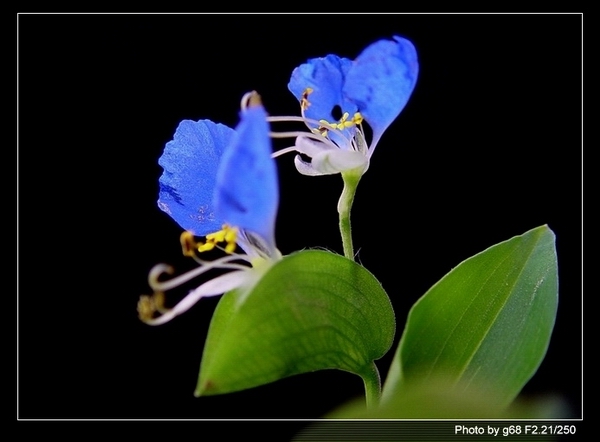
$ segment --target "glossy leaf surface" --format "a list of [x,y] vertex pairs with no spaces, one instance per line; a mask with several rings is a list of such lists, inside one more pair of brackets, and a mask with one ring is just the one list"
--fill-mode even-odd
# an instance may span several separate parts
[[374,276],[358,264],[339,255],[323,251],[307,250],[287,256],[273,266],[249,292],[235,290],[225,294],[216,308],[205,345],[196,392],[197,396],[233,392],[265,384],[293,375],[324,369],[338,369],[355,373],[362,377],[366,384],[379,382],[373,363],[388,351],[392,343],[395,330],[395,319],[389,298]]
[[499,410],[511,403],[538,368],[547,350],[555,320],[558,301],[558,272],[554,233],[546,226],[540,226],[521,235],[493,246],[461,263],[438,282],[414,305],[408,316],[406,326],[384,387],[383,402],[392,401],[416,383],[443,377],[456,391],[468,394],[472,389],[479,396],[486,395],[488,404]]

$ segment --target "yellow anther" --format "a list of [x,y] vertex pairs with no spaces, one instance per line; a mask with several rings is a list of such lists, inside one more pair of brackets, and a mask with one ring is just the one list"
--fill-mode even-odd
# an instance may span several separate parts
[[248,107],[262,106],[262,101],[260,95],[255,91],[253,91],[249,94],[248,99]]
[[224,240],[227,244],[224,250],[228,253],[232,253],[236,250],[236,245],[238,230],[237,228],[224,225],[223,229],[225,233]]
[[198,246],[196,241],[195,241],[192,233],[188,231],[184,231],[180,236],[180,242],[182,247],[183,255],[186,256],[191,257],[195,256],[195,252]]
[[235,244],[237,237],[238,229],[236,228],[232,228],[228,226],[226,226],[225,231],[225,235],[224,239],[228,244],[233,243]]
[[231,253],[235,252],[236,247],[237,247],[235,242],[231,242],[227,244],[225,248],[226,253],[232,254]]
[[320,127],[325,128],[325,126],[327,126],[332,129],[335,129],[337,125],[337,123],[331,123],[325,120],[319,120],[319,124],[320,123],[323,125]]
[[151,320],[155,311],[154,304],[152,301],[151,297],[146,295],[142,295],[139,300],[137,306],[138,316],[142,321],[146,321]]
[[236,244],[238,229],[227,225],[223,225],[221,230],[206,235],[206,242],[202,243],[196,243],[195,248],[198,252],[203,252],[213,250],[220,243],[226,242],[225,251],[228,253],[233,253],[236,248]]
[[308,99],[308,95],[312,93],[313,89],[309,87],[303,91],[301,100],[300,101],[301,108],[302,110],[306,110],[310,105],[310,103]]
[[164,301],[165,297],[163,292],[157,292],[150,296],[146,295],[142,295],[139,300],[137,305],[137,309],[139,318],[143,321],[147,321],[151,320],[156,312],[163,313],[167,310],[164,306]]
[[331,129],[335,129],[342,130],[349,128],[362,123],[363,119],[362,115],[358,112],[355,113],[353,117],[349,121],[349,113],[345,112],[342,116],[338,122],[329,122],[325,120],[318,120],[321,125],[317,130],[322,135],[327,135],[327,130]]
[[223,229],[216,232],[211,233],[207,235],[206,234],[206,238],[207,242],[211,242],[216,243],[222,242],[225,240],[226,232],[226,226],[223,226]]
[[154,293],[152,297],[155,307],[158,312],[163,313],[167,310],[164,305],[165,297],[164,292],[160,291]]
[[195,257],[196,252],[200,252],[200,253],[212,250],[221,243],[226,243],[224,250],[228,253],[232,253],[235,252],[238,232],[238,228],[223,225],[221,230],[207,234],[205,242],[199,242],[194,239],[194,234],[186,230],[181,234],[180,238],[183,254],[184,256]]
[[328,129],[322,126],[319,127],[315,129],[312,129],[312,132],[316,134],[320,134],[321,136],[326,137],[328,133]]
[[214,249],[216,243],[212,242],[207,242],[205,243],[199,243],[197,244],[197,248],[198,252],[202,252],[209,251],[213,249]]

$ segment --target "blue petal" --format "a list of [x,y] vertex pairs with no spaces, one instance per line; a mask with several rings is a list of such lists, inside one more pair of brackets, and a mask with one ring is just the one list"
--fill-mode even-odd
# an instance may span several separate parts
[[218,169],[214,196],[216,215],[229,224],[258,235],[270,250],[275,250],[274,230],[279,199],[277,172],[275,162],[271,157],[272,151],[266,112],[262,106],[254,105],[241,112],[241,120],[235,131],[235,137],[225,151]]
[[416,84],[419,68],[416,50],[411,42],[395,35],[392,40],[380,40],[367,47],[355,60],[352,66],[348,71],[343,89],[344,96],[355,103],[365,119],[373,129],[373,136],[372,145],[376,144],[382,134],[404,108]]
[[[307,88],[311,88],[313,92],[309,94],[307,98],[310,104],[304,113],[305,117],[317,120],[325,120],[330,123],[337,122],[343,113],[347,112],[352,116],[357,110],[356,105],[343,97],[342,91],[347,73],[352,64],[351,60],[333,55],[328,55],[323,58],[314,58],[294,69],[287,87],[300,102]],[[334,116],[333,110],[336,106],[340,107]],[[317,128],[319,124],[311,124],[312,128]],[[351,134],[347,131],[347,136]]]
[[165,169],[159,180],[159,193],[158,206],[172,217],[182,228],[200,236],[219,230],[224,222],[222,218],[216,216],[213,201],[213,194],[216,182],[217,168],[226,146],[233,140],[234,131],[229,127],[206,120],[195,121],[185,120],[180,123],[175,132],[174,139],[166,144],[164,151],[158,162]]

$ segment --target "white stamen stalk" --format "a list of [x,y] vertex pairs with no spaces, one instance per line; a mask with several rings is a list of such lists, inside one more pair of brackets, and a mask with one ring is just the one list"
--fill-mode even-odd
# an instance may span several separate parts
[[248,270],[250,272],[250,267],[245,267],[245,270],[240,270],[225,274],[208,281],[201,285],[196,289],[192,291],[171,309],[162,312],[161,316],[144,321],[150,325],[160,325],[165,323],[177,316],[187,311],[201,299],[205,297],[215,296],[242,286],[249,278]]
[[250,263],[251,258],[247,255],[242,255],[234,254],[216,260],[211,262],[201,262],[202,266],[191,270],[183,274],[166,281],[158,281],[158,278],[165,273],[170,274],[174,273],[172,267],[162,264],[155,265],[150,272],[149,277],[149,286],[156,292],[162,292],[170,290],[201,275],[206,272],[212,269],[231,269],[244,270],[249,268],[247,266],[230,262],[237,260],[242,260]]

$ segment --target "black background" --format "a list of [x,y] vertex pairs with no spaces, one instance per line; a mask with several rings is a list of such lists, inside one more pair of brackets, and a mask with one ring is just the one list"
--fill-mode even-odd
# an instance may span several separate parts
[[[378,364],[384,378],[410,306],[433,284],[464,259],[492,245],[545,223],[555,232],[559,265],[560,298],[557,320],[547,357],[522,394],[559,394],[569,402],[572,417],[581,417],[582,193],[581,84],[582,16],[559,14],[414,14],[232,15],[28,14],[18,16],[18,415],[21,419],[272,418],[318,418],[350,398],[362,395],[362,380],[346,372],[326,371],[302,375],[243,392],[195,399],[193,395],[204,339],[217,298],[202,300],[194,309],[161,327],[148,327],[137,320],[136,305],[139,295],[148,292],[147,273],[154,264],[166,261],[182,271],[191,265],[180,254],[178,226],[155,206],[161,169],[156,162],[180,120],[207,118],[234,127],[242,94],[257,89],[271,115],[298,115],[298,103],[286,87],[292,69],[310,58],[332,53],[352,59],[372,41],[401,34],[414,42],[420,57],[420,78],[408,105],[384,135],[359,186],[353,210],[353,234],[360,261],[381,281],[395,306],[398,324],[396,343]],[[301,248],[322,246],[341,252],[335,205],[342,185],[339,176],[308,178],[295,172],[291,155],[278,158],[281,198],[277,227],[277,245],[285,255]]]

